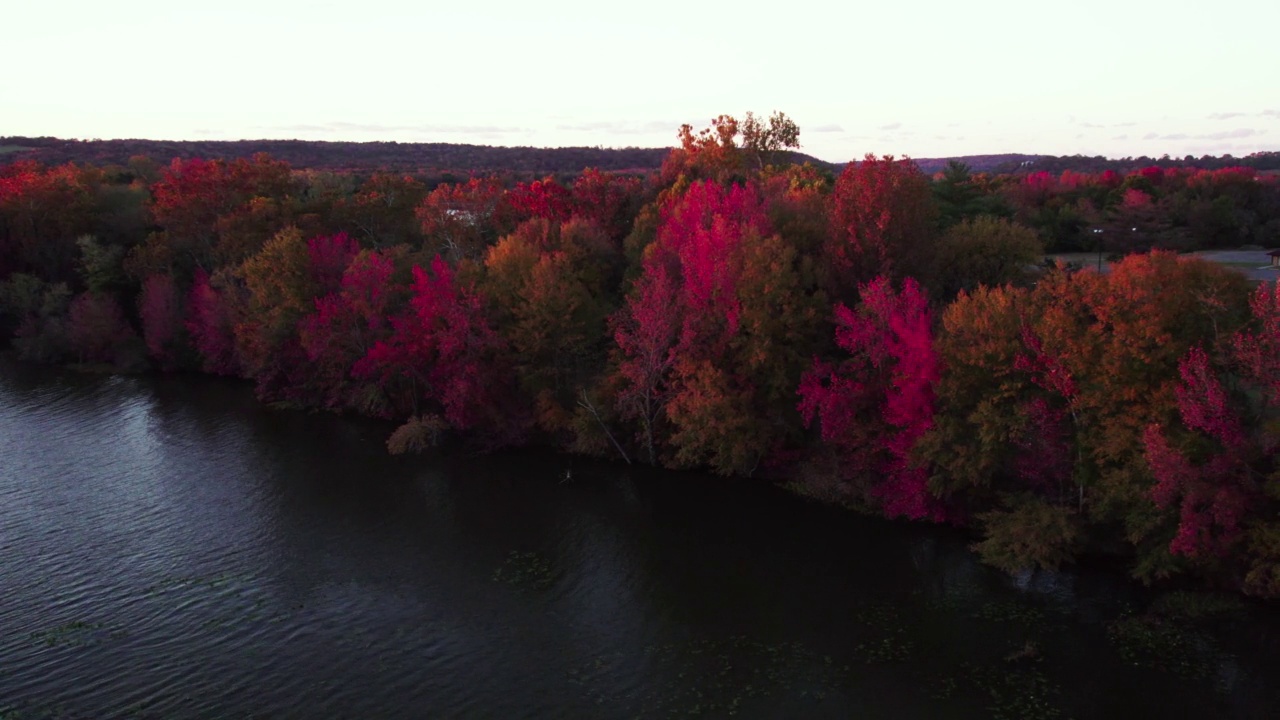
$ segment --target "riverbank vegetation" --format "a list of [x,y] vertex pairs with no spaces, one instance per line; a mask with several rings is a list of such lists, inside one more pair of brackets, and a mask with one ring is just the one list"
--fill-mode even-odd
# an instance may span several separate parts
[[[404,423],[387,444],[400,453],[454,440],[486,449],[533,443],[620,460],[786,480],[804,492],[875,513],[972,526],[983,558],[1005,570],[1059,566],[1087,552],[1123,553],[1144,582],[1189,576],[1262,597],[1280,597],[1280,290],[1179,251],[1280,244],[1280,182],[1247,166],[1208,170],[1165,163],[1130,173],[977,175],[956,162],[930,178],[909,160],[869,156],[835,174],[814,165],[785,164],[800,132],[783,114],[719,119],[700,133],[687,126],[659,172],[642,175],[585,170],[572,179],[508,182],[494,175],[431,185],[415,177],[382,173],[364,176],[293,168],[262,154],[251,160],[176,160],[163,168],[140,156],[125,166],[0,166],[0,329],[22,357],[43,362],[108,363],[122,370],[195,371],[246,378],[264,401],[388,418]],[[1045,252],[1094,252],[1113,261],[1106,273],[1041,262]]]

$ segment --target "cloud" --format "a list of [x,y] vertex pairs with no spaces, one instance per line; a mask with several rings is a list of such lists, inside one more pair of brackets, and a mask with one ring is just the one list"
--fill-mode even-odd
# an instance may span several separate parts
[[1143,136],[1143,140],[1179,141],[1190,140],[1208,140],[1213,141],[1251,138],[1266,134],[1266,131],[1249,128],[1238,128],[1231,130],[1192,135],[1185,133],[1159,134],[1152,132]]
[[332,130],[326,126],[307,124],[295,124],[297,125],[274,126],[260,126],[262,125],[253,126],[252,129],[259,130],[273,130],[285,132],[298,132],[302,133],[321,132],[329,132]]
[[1136,122],[1130,122],[1112,123],[1108,124],[1104,123],[1097,123],[1085,121],[1084,122],[1072,123],[1081,127],[1089,129],[1121,128],[1132,127],[1136,125]]
[[681,126],[681,122],[661,120],[659,121],[634,122],[626,121],[591,121],[578,123],[557,125],[556,129],[560,131],[636,135],[662,133],[669,133],[674,135],[677,129]]
[[889,124],[883,125],[878,127],[879,130],[886,131],[890,131],[899,129],[903,126],[901,122],[894,122]]
[[840,133],[845,132],[841,125],[836,124],[819,125],[811,129],[808,131],[815,133]]
[[405,125],[400,126],[375,124],[339,122],[332,122],[327,124],[335,131],[348,131],[374,133],[392,133],[409,132],[455,134],[501,134],[522,132],[523,128],[507,126],[477,125],[423,125],[419,126]]
[[1237,112],[1219,112],[1208,115],[1206,119],[1213,120],[1226,120],[1245,116],[1245,113]]
[[1265,117],[1280,117],[1280,110],[1271,109],[1269,110],[1265,110],[1260,114]]
[[1114,141],[1121,141],[1129,139],[1129,135],[1125,134],[1120,135],[1110,138]]
[[1195,139],[1212,140],[1241,139],[1253,137],[1264,134],[1266,132],[1248,128],[1239,128],[1234,130],[1218,132],[1200,135],[1195,136]]
[[379,134],[402,133],[496,135],[526,132],[524,128],[509,126],[477,125],[387,125],[372,123],[356,123],[335,121],[319,125],[307,124],[280,126],[255,126],[255,129],[261,129],[288,132],[327,133],[370,133]]

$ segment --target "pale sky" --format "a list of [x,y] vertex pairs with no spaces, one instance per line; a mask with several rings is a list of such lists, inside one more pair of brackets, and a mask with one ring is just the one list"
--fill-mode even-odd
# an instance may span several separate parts
[[726,3],[679,0],[502,2],[226,0],[190,4],[181,0],[6,0],[0,15],[0,134],[83,138],[383,140],[549,146],[671,146],[680,123],[703,127],[717,114],[783,111],[800,125],[802,150],[828,161],[843,162],[870,152],[927,157],[1005,152],[1175,156],[1280,150],[1280,0],[1077,0],[1055,3],[1018,0]]

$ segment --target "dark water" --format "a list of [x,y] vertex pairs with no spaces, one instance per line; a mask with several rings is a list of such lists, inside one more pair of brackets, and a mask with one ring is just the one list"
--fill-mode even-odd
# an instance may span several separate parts
[[[268,410],[239,385],[195,378],[110,378],[0,364],[0,718],[390,718],[451,717],[1138,718],[1280,717],[1280,622],[1273,607],[1247,605],[1208,625],[1177,624],[1144,616],[1155,597],[1114,572],[1082,572],[1010,579],[975,563],[962,537],[948,530],[871,520],[802,500],[770,487],[536,454],[392,459],[383,453],[384,426],[332,417]],[[1005,659],[1032,644],[1032,659]]]

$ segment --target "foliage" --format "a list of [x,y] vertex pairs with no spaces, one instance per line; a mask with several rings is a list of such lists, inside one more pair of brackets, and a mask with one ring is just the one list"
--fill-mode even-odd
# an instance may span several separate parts
[[909,159],[898,160],[891,156],[878,157],[868,154],[862,162],[850,162],[836,181],[832,201],[832,230],[823,253],[830,275],[828,283],[835,296],[848,301],[854,288],[882,275],[897,281],[907,277],[923,277],[928,266],[934,235],[934,208],[929,181]]
[[[1275,158],[1098,161],[1039,158],[1000,175],[986,172],[1012,157],[973,158],[972,166],[924,162],[867,156],[839,172],[824,163],[795,164],[799,130],[785,115],[720,117],[700,133],[685,125],[672,152],[458,148],[381,144],[330,148],[352,162],[327,166],[308,144],[174,145],[180,157],[163,167],[141,156],[142,140],[69,146],[52,139],[23,140],[39,154],[133,151],[112,168],[16,162],[0,165],[0,330],[23,358],[130,365],[144,351],[160,370],[195,369],[252,380],[263,398],[402,421],[388,449],[413,452],[455,438],[489,447],[531,440],[576,452],[740,475],[802,479],[808,492],[889,515],[973,524],[982,556],[1002,568],[1056,567],[1084,548],[1129,548],[1135,575],[1150,582],[1184,572],[1264,598],[1280,594],[1280,295],[1273,283],[1256,288],[1230,268],[1150,249],[1274,244],[1280,224],[1280,180],[1264,171]],[[1114,254],[1108,273],[1081,271],[1050,263],[1034,274],[1042,248]],[[512,174],[485,175],[451,172],[493,157],[506,157]],[[260,147],[279,148],[281,159],[230,156]],[[385,163],[357,172],[359,155]]]
[[1080,536],[1078,521],[1072,510],[1026,494],[1006,498],[1001,507],[978,515],[984,531],[984,539],[973,546],[984,562],[1010,573],[1037,568],[1055,570],[1075,557]]
[[68,313],[67,333],[71,348],[81,362],[102,363],[115,363],[121,345],[133,336],[133,331],[125,321],[121,308],[113,296],[95,292],[85,292],[76,297],[71,303]]
[[858,289],[863,299],[856,312],[839,303],[836,308],[836,343],[851,356],[837,364],[817,360],[800,384],[800,409],[807,426],[817,422],[823,439],[839,452],[845,479],[858,489],[854,493],[873,499],[886,515],[939,520],[946,516],[943,507],[927,489],[927,472],[913,457],[915,446],[933,425],[934,386],[939,379],[940,363],[934,346],[932,313],[918,283],[908,278],[897,292],[883,276]]
[[138,299],[138,311],[141,321],[143,338],[150,356],[162,369],[173,370],[177,365],[186,340],[183,324],[184,310],[181,301],[181,296],[171,275],[162,274],[148,277],[144,283]]
[[439,415],[413,416],[392,433],[387,442],[387,447],[390,454],[395,455],[410,453],[419,453],[428,448],[436,447],[448,425]]
[[356,377],[371,381],[398,402],[397,411],[417,415],[425,411],[438,413],[453,429],[483,433],[491,444],[503,444],[519,434],[518,418],[512,417],[503,369],[500,364],[503,342],[485,317],[482,300],[472,289],[460,286],[452,269],[437,255],[429,270],[414,266],[408,312],[391,320],[392,331],[386,339],[378,341],[352,369]]
[[1032,231],[1009,221],[989,216],[979,216],[971,220],[964,220],[945,231],[933,251],[928,280],[935,296],[941,299],[949,299],[961,291],[972,291],[982,285],[993,287],[1008,284],[1023,284],[1028,280],[1029,269],[1039,263],[1043,253],[1041,243]]

